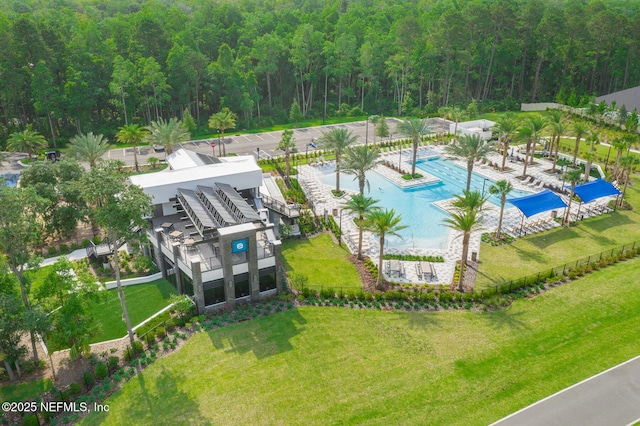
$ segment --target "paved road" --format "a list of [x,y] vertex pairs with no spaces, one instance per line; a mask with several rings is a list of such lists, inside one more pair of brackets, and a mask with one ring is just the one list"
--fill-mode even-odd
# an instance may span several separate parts
[[492,426],[590,426],[623,426],[635,424],[640,420],[640,356],[639,356],[550,396],[496,422]]
[[[232,131],[225,134],[226,153],[236,153],[242,155],[256,154],[258,146],[261,152],[261,158],[277,155],[282,155],[282,151],[276,149],[283,131],[277,131],[254,134],[236,134]],[[294,129],[294,136],[298,152],[312,151],[314,148],[307,146],[312,140],[316,140],[325,132],[335,128],[345,128],[357,136],[360,143],[365,143],[365,138],[371,144],[374,140],[374,126],[369,122],[368,129],[365,121],[358,122]],[[209,154],[214,153],[209,142],[214,141],[219,144],[219,140],[216,138],[208,140],[198,140],[182,143],[182,147],[198,152]],[[117,159],[123,161],[128,165],[133,165],[133,149],[116,148],[109,151],[103,158]],[[164,158],[164,152],[155,153],[151,147],[141,147],[138,159],[138,164],[146,164],[148,157]],[[392,136],[399,120],[392,118],[386,118]],[[215,147],[215,155],[218,155],[219,147]]]

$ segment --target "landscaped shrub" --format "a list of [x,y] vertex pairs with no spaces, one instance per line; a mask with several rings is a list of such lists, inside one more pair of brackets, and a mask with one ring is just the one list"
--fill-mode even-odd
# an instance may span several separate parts
[[438,298],[439,302],[448,302],[452,301],[454,296],[453,295],[451,292],[445,291],[440,293],[439,292]]
[[155,342],[156,336],[154,331],[148,331],[144,336],[144,340],[147,345],[150,346]]
[[90,371],[85,371],[82,376],[82,380],[87,389],[94,384],[95,380],[94,374]]
[[71,384],[70,384],[67,390],[68,394],[71,396],[75,396],[79,395],[82,389],[81,390],[81,385],[78,383],[73,383]]
[[140,337],[152,329],[166,321],[171,318],[169,311],[162,314],[155,317],[142,326],[136,330],[136,336]]
[[109,356],[108,361],[108,370],[111,372],[115,371],[118,366],[119,362],[119,358],[116,356]]
[[99,380],[100,380],[107,376],[108,374],[108,370],[107,365],[103,362],[98,362],[95,367],[95,378]]
[[132,347],[135,354],[139,354],[143,352],[144,352],[144,350],[142,342],[138,341],[134,341]]
[[159,339],[163,339],[166,335],[166,331],[164,327],[160,326],[155,329],[156,334]]
[[36,414],[32,413],[29,413],[24,416],[22,420],[22,425],[25,426],[39,426],[39,421]]

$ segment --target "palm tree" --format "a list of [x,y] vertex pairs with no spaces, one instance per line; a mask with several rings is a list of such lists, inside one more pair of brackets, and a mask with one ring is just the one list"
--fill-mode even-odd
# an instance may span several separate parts
[[334,151],[336,158],[336,189],[335,191],[337,195],[341,194],[340,187],[340,179],[341,159],[342,153],[346,148],[357,140],[357,137],[345,129],[334,129],[327,132],[322,134],[322,135],[319,139],[320,144],[326,149]]
[[362,194],[357,194],[352,196],[348,202],[343,205],[344,209],[358,216],[356,222],[359,230],[358,251],[357,259],[362,260],[362,249],[363,233],[365,225],[364,217],[371,211],[378,208],[376,205],[377,201],[370,197],[366,197]]
[[481,211],[483,206],[488,199],[488,196],[481,194],[478,190],[471,191],[467,190],[463,190],[463,195],[455,195],[455,200],[450,204],[454,207],[459,210],[469,210],[479,212]]
[[624,185],[622,193],[622,197],[620,197],[619,206],[620,208],[623,204],[626,193],[627,188],[629,183],[631,179],[630,177],[633,169],[636,165],[640,164],[640,159],[635,156],[627,155],[629,156],[622,157],[620,161],[620,166],[623,171],[623,178],[626,171],[626,177],[624,180]]
[[554,147],[555,145],[556,139],[561,133],[556,132],[557,128],[560,123],[564,123],[564,119],[563,112],[559,110],[549,110],[549,117],[548,121],[551,131],[551,138],[548,149],[549,159],[553,158]]
[[48,144],[44,137],[37,131],[32,129],[32,125],[27,125],[25,130],[21,132],[12,133],[7,140],[7,150],[15,152],[26,152],[29,157],[29,161],[31,162],[33,157],[39,151],[47,147]]
[[577,169],[578,170],[571,170],[564,173],[563,180],[570,183],[571,183],[571,189],[569,199],[569,203],[566,210],[563,220],[563,225],[569,222],[570,210],[572,202],[574,195],[574,190],[576,185],[581,179],[581,170]]
[[152,145],[158,145],[163,147],[165,151],[165,157],[172,152],[173,146],[181,142],[188,141],[191,137],[190,133],[177,118],[173,117],[168,122],[161,118],[157,121],[152,121],[150,125],[146,128],[148,132],[145,137],[145,140]]
[[443,141],[447,132],[446,127],[446,121],[449,116],[451,111],[450,107],[445,106],[443,107],[438,108],[438,115],[441,116],[443,121],[442,126],[444,130],[442,135]]
[[592,133],[586,139],[589,144],[589,150],[584,156],[586,160],[585,168],[584,181],[589,182],[590,173],[592,164],[596,157],[595,150],[595,145],[600,143],[598,134],[594,132],[590,132]]
[[540,138],[540,133],[547,127],[548,123],[544,118],[538,116],[529,118],[528,122],[528,126],[530,127],[532,132],[530,141],[527,145],[526,150],[526,157],[525,162],[528,162],[530,157],[530,164],[533,164],[536,144],[537,144]]
[[450,213],[450,217],[443,220],[446,226],[456,231],[462,232],[463,239],[462,244],[462,255],[460,265],[460,271],[458,283],[458,291],[464,291],[463,284],[466,271],[470,239],[471,233],[480,228],[480,224],[479,211],[475,209],[466,209]]
[[411,177],[413,178],[415,174],[416,159],[418,146],[423,136],[424,136],[430,132],[426,119],[408,118],[397,125],[396,131],[402,135],[411,139],[413,144],[413,153],[412,162]]
[[495,239],[500,239],[500,236],[503,218],[504,209],[506,202],[508,194],[514,189],[512,184],[507,180],[501,180],[492,185],[489,188],[489,194],[496,195],[500,196],[501,205],[498,225],[495,234]]
[[511,113],[507,113],[496,122],[494,129],[499,135],[499,140],[498,144],[501,145],[503,151],[502,154],[502,161],[501,170],[504,171],[509,148],[511,139],[516,131],[518,124],[513,120],[513,116]]
[[457,107],[453,107],[449,112],[449,115],[454,122],[455,122],[454,129],[453,140],[455,144],[457,141],[457,131],[458,123],[463,119],[464,113],[461,109]]
[[579,148],[580,141],[582,137],[589,133],[590,127],[587,123],[582,121],[578,121],[573,124],[572,128],[573,134],[576,138],[574,151],[572,164],[573,163],[574,167],[576,165],[576,161]]
[[296,141],[293,137],[293,130],[288,129],[283,132],[282,136],[277,149],[284,151],[285,155],[285,169],[286,179],[288,183],[290,179],[290,154],[293,152],[297,152],[296,145]]
[[618,175],[620,163],[622,156],[623,152],[628,150],[631,145],[631,140],[628,138],[615,138],[611,143],[613,147],[617,150],[616,160],[613,173],[614,179],[618,179]]
[[97,163],[105,153],[109,152],[109,141],[101,134],[95,135],[91,132],[84,135],[78,135],[72,138],[69,147],[69,152],[73,155],[80,161],[88,162],[91,168],[95,167]]
[[400,214],[396,215],[395,209],[388,210],[374,209],[368,212],[365,217],[365,229],[371,232],[375,235],[379,237],[379,243],[380,247],[378,265],[378,274],[376,288],[380,290],[384,290],[384,286],[382,278],[384,247],[385,236],[390,235],[399,236],[398,232],[408,226],[400,225],[402,219]]
[[127,144],[131,144],[133,146],[135,170],[139,172],[137,157],[137,150],[136,145],[141,142],[144,138],[147,132],[146,128],[143,127],[136,124],[131,124],[120,127],[119,130],[116,134],[116,138],[119,142]]
[[552,121],[550,125],[551,129],[552,137],[552,142],[550,148],[550,155],[553,150],[555,146],[555,154],[553,155],[553,159],[552,172],[555,171],[558,159],[558,155],[561,139],[563,135],[567,132],[568,128],[567,123],[563,121],[559,122],[554,122]]
[[466,190],[469,191],[470,189],[471,178],[473,170],[474,162],[485,158],[490,153],[494,151],[493,145],[483,140],[479,134],[476,133],[472,134],[465,134],[457,145],[446,145],[445,150],[448,154],[466,159],[468,176],[467,177]]
[[219,150],[219,155],[226,156],[226,148],[224,145],[224,133],[226,129],[233,129],[236,125],[236,114],[232,112],[227,108],[223,108],[222,111],[212,115],[209,119],[208,124],[210,128],[219,130],[221,134],[221,138]]
[[359,185],[359,193],[363,196],[365,185],[369,188],[369,183],[366,178],[366,172],[367,172],[375,168],[379,162],[379,151],[377,147],[370,148],[364,144],[359,146],[347,147],[345,150],[345,158],[342,165],[343,173],[355,175]]
[[[368,121],[372,122],[373,128],[373,145],[375,145],[376,139],[376,127],[380,120],[384,120],[384,118],[378,115],[372,115],[368,117],[367,126],[368,126]],[[365,138],[365,145],[367,145],[368,139],[369,138]],[[367,134],[368,132],[368,127],[367,128]]]
[[[531,143],[533,136],[533,130],[529,124],[524,124],[517,129],[516,134],[516,140],[519,142],[525,142],[527,147],[526,152],[528,154],[529,147]],[[523,170],[522,177],[525,177],[526,175],[528,163],[527,158],[525,158]]]

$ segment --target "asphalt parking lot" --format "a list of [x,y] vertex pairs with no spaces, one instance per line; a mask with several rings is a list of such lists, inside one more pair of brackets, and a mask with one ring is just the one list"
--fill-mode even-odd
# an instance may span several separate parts
[[[276,150],[282,135],[282,131],[277,131],[253,134],[240,134],[229,131],[225,136],[225,147],[227,153],[235,153],[241,155],[260,154],[260,158],[283,155],[282,151]],[[374,136],[374,127],[372,123],[363,121],[349,123],[328,125],[295,129],[293,136],[296,142],[296,147],[300,153],[311,152],[316,148],[308,144],[314,143],[326,132],[336,128],[344,128],[358,137],[358,143],[372,143],[380,139]],[[181,147],[201,153],[219,155],[219,146],[220,140],[216,138],[204,140],[197,140],[181,143]],[[133,148],[116,148],[108,152],[104,157],[123,161],[128,165],[134,165]],[[153,156],[163,160],[165,154],[161,152],[155,152],[150,146],[139,149],[138,164],[145,164],[148,158]],[[400,120],[395,118],[386,118],[390,134],[390,139],[395,139],[400,136],[396,133],[396,128]],[[429,126],[432,132],[441,133],[444,127],[440,118],[429,118]],[[211,145],[211,141],[216,143],[215,154]],[[174,150],[180,148],[175,146]]]

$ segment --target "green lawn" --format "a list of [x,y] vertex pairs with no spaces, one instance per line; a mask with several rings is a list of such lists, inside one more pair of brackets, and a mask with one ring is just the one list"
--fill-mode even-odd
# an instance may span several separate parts
[[37,396],[51,389],[52,387],[52,383],[50,379],[43,379],[39,380],[12,385],[5,385],[0,387],[0,401],[7,401],[12,402],[23,401]]
[[[172,284],[163,278],[149,283],[123,287],[129,315],[132,326],[135,326],[168,305],[170,296],[177,293]],[[124,337],[127,333],[126,326],[122,318],[121,306],[116,289],[106,291],[103,299],[99,302],[93,302],[90,306],[91,311],[101,328],[101,333],[91,339],[90,344]],[[52,351],[66,349],[52,340],[50,344]]]
[[314,286],[355,288],[360,289],[362,286],[357,272],[354,265],[348,259],[350,254],[344,243],[341,248],[334,242],[329,234],[322,234],[314,238],[306,240],[283,240],[283,261],[287,271],[308,276],[308,285]]
[[[169,298],[173,294],[178,294],[170,282],[164,279],[160,279],[146,284],[140,284],[124,287],[124,296],[127,302],[127,308],[132,327],[134,327],[169,304]],[[94,337],[90,343],[102,342],[113,339],[117,339],[127,334],[127,328],[122,318],[122,311],[117,289],[105,291],[104,298],[99,302],[95,302],[90,305],[91,313],[101,326],[101,333]],[[56,351],[66,348],[58,342],[50,341],[51,350]]]
[[640,353],[638,310],[640,306],[640,283],[636,278],[640,257],[597,272],[531,299],[520,299],[508,308],[493,312],[451,311],[432,313],[306,307],[194,335],[177,353],[159,360],[106,401],[111,411],[90,416],[82,424],[118,425],[135,418],[137,424],[253,424],[257,425],[392,424],[485,425]]
[[513,244],[493,247],[483,243],[480,252],[480,261],[479,271],[475,286],[479,289],[540,272],[610,249],[640,240],[640,175],[633,177],[634,185],[627,188],[627,199],[632,205],[637,206],[635,210],[614,212],[581,221],[577,226],[556,228],[540,233],[516,239]]
[[[168,305],[168,299],[173,294],[177,294],[172,284],[166,280],[161,279],[148,283],[124,287],[125,298],[132,326],[137,325],[147,318]],[[92,305],[92,311],[96,319],[102,326],[102,333],[92,339],[91,343],[109,340],[125,336],[127,332],[125,324],[122,319],[122,313],[120,303],[116,289],[106,291],[107,296],[102,302]]]

